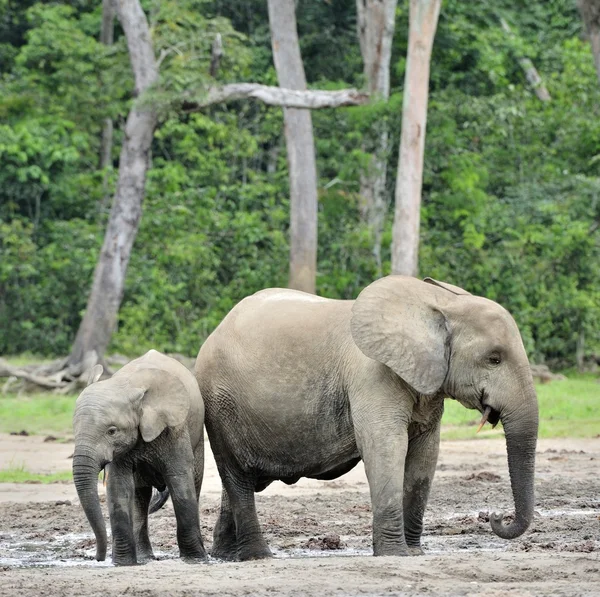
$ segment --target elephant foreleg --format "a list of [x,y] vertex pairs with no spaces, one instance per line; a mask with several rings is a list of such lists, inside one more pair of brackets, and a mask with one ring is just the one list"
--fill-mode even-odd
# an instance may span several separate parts
[[404,556],[409,554],[404,532],[403,497],[404,468],[408,445],[408,422],[410,418],[410,407],[404,412],[399,412],[397,400],[385,400],[385,396],[381,397],[374,396],[382,402],[374,404],[372,399],[367,409],[355,409],[353,414],[358,447],[364,462],[370,490],[373,514],[373,547],[375,556],[384,556],[391,555]]
[[109,472],[107,486],[107,499],[112,535],[112,542],[113,546],[112,557],[114,565],[137,565],[136,548],[133,525],[134,517],[133,513],[134,495],[135,490],[132,467],[113,462],[109,465]]
[[440,439],[440,420],[436,424],[426,431],[410,439],[405,466],[403,506],[404,514],[404,530],[406,541],[411,555],[422,555],[421,544],[421,537],[423,529],[423,519],[436,466],[438,456]]
[[165,472],[165,481],[169,489],[175,513],[177,525],[177,539],[181,557],[191,561],[206,560],[206,553],[200,531],[198,496],[199,488],[195,467],[194,456],[190,445],[183,442],[175,449],[179,455],[177,462],[172,463]]
[[401,556],[408,555],[408,550],[405,539],[402,496],[403,492],[403,484],[404,462],[407,446],[407,437],[386,438],[381,438],[382,442],[387,442],[388,446],[381,446],[375,451],[367,450],[364,456],[364,462],[370,489],[373,514],[373,548],[375,556],[397,555]]

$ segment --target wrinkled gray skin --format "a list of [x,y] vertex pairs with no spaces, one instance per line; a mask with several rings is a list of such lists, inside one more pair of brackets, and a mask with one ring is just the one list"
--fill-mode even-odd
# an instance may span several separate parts
[[231,311],[201,348],[196,363],[196,374],[206,406],[206,427],[223,484],[221,512],[215,528],[212,556],[228,559],[253,559],[271,555],[257,520],[254,495],[275,480],[294,483],[301,477],[333,480],[364,460],[373,509],[373,543],[375,555],[404,555],[420,553],[423,517],[437,461],[444,396],[454,398],[468,408],[482,411],[491,406],[490,422],[502,421],[505,431],[511,482],[516,512],[514,520],[506,525],[501,514],[491,517],[492,530],[503,539],[521,536],[532,520],[534,501],[534,465],[538,423],[537,399],[527,358],[516,323],[507,311],[495,303],[448,284],[392,275],[370,284],[355,301],[329,300],[289,289],[269,289],[244,299]]
[[107,496],[113,543],[112,558],[115,565],[132,565],[154,558],[148,534],[148,509],[153,487],[163,490],[167,487],[172,498],[177,522],[177,538],[181,557],[191,560],[203,560],[206,556],[200,532],[198,504],[203,474],[204,457],[203,434],[204,406],[197,383],[192,373],[179,362],[152,349],[143,356],[127,364],[108,380],[97,382],[102,372],[101,366],[94,372],[92,382],[77,399],[73,420],[75,439],[73,462],[73,476],[80,501],[95,534],[97,542],[96,560],[104,560],[106,556],[107,536],[98,496],[97,485],[98,474],[106,466],[108,471]]

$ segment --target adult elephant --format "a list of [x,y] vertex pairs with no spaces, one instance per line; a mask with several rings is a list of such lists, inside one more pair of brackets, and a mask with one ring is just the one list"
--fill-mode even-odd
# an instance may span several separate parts
[[254,495],[275,480],[294,483],[300,478],[333,479],[352,469],[362,458],[369,483],[373,514],[374,555],[406,555],[420,552],[423,517],[437,460],[444,400],[447,396],[483,413],[483,421],[503,422],[515,510],[514,520],[506,525],[501,514],[490,517],[493,531],[506,540],[523,534],[532,520],[534,501],[534,468],[538,421],[537,400],[529,365],[518,328],[510,314],[498,304],[443,282],[388,275],[366,287],[355,301],[331,300],[288,289],[266,289],[239,302],[202,346],[196,362],[196,375],[206,407],[206,427],[223,485],[221,510],[214,532],[213,557],[251,559],[271,555],[258,524]]

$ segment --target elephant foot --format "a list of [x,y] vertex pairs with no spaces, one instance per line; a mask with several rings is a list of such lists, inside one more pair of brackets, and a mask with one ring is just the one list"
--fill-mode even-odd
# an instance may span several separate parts
[[409,548],[405,545],[389,545],[385,546],[374,546],[374,556],[396,556],[403,557],[411,555],[417,555],[410,552]]
[[413,556],[417,556],[424,555],[424,553],[421,547],[419,546],[408,546],[408,555]]
[[241,561],[245,561],[261,559],[271,558],[272,554],[269,548],[265,545],[263,546],[250,546],[243,548],[238,548],[238,559]]
[[180,556],[182,560],[186,563],[191,564],[201,564],[206,562],[208,558],[207,557],[205,553],[202,557],[201,555],[196,556],[192,556],[188,555],[184,556]]
[[237,561],[238,559],[237,549],[234,545],[228,549],[220,547],[213,547],[211,551],[211,557],[217,559],[225,561]]
[[146,552],[138,553],[137,559],[139,564],[145,564],[149,562],[157,559],[154,555],[152,551],[148,552]]
[[137,559],[128,557],[124,558],[122,557],[120,558],[113,558],[113,564],[116,566],[134,566],[138,565]]
[[236,537],[235,528],[230,531],[219,531],[215,530],[211,553],[211,557],[227,561],[234,561],[238,560]]

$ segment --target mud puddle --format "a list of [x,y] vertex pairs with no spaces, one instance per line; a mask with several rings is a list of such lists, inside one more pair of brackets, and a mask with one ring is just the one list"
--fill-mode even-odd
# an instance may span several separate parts
[[96,549],[81,550],[81,557],[77,559],[68,559],[63,556],[66,551],[83,542],[87,544],[92,540],[91,536],[84,534],[76,534],[73,533],[51,537],[47,540],[27,540],[16,534],[0,535],[0,567],[20,568],[39,567],[62,567],[86,565],[106,566],[105,562],[96,562],[93,558]]
[[[150,519],[150,538],[159,560],[136,568],[114,568],[110,562],[98,563],[94,561],[95,541],[81,507],[74,501],[5,502],[0,504],[0,596],[31,595],[61,597],[97,595],[100,586],[105,597],[125,594],[143,597],[213,595],[239,597],[250,594],[262,597],[299,595],[380,595],[384,594],[479,595],[600,595],[600,439],[556,459],[557,450],[538,453],[535,513],[530,529],[517,540],[505,541],[494,535],[489,525],[489,513],[513,511],[512,491],[503,458],[490,458],[491,447],[469,459],[454,447],[445,453],[442,467],[434,482],[425,518],[422,557],[372,558],[372,515],[368,489],[361,479],[297,489],[285,487],[280,494],[257,494],[257,512],[267,541],[275,557],[267,561],[237,563],[209,560],[209,565],[191,566],[179,561],[174,513],[170,502]],[[206,549],[211,552],[213,528],[218,514],[219,498],[210,492],[202,496],[200,517]],[[504,455],[501,441],[497,450]]]

